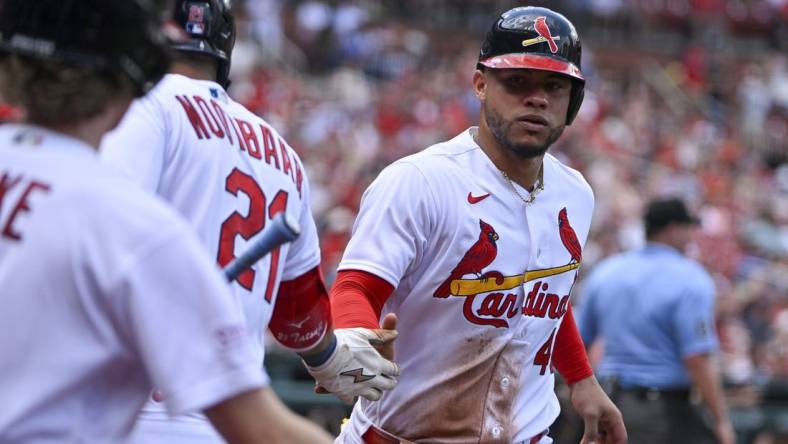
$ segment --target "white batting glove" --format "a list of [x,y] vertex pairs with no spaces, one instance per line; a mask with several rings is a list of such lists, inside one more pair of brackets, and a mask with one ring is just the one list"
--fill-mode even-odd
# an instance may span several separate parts
[[372,345],[381,343],[380,337],[372,330],[365,328],[347,328],[333,330],[337,340],[336,349],[324,364],[312,368],[304,362],[307,369],[319,386],[338,397],[342,401],[347,404],[354,403],[356,397],[360,396],[372,401],[380,399],[382,391],[393,389],[396,385],[400,370],[397,364],[384,358]]

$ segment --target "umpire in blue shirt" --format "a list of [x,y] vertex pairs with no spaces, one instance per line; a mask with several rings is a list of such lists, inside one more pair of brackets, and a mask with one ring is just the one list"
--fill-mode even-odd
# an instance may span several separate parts
[[[582,337],[588,347],[598,338],[604,341],[604,354],[597,370],[599,380],[607,382],[611,397],[622,411],[630,442],[638,444],[697,444],[710,443],[735,444],[735,436],[728,415],[721,387],[719,374],[712,361],[712,355],[719,349],[714,323],[715,286],[710,276],[699,263],[685,256],[683,251],[690,241],[696,221],[680,198],[657,199],[648,204],[644,218],[647,242],[643,248],[610,257],[597,265],[584,284],[581,295],[578,321]],[[706,426],[689,398],[693,388],[697,391],[714,419],[713,431]]]

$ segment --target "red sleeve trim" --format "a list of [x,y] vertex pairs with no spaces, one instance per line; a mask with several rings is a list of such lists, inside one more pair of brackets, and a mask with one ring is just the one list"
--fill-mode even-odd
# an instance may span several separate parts
[[553,364],[556,369],[568,384],[573,384],[594,374],[590,364],[583,342],[575,322],[572,309],[570,305],[559,329],[557,335],[553,353]]
[[375,329],[380,328],[380,316],[384,305],[393,292],[395,288],[382,278],[367,272],[356,270],[343,270],[338,273],[337,278],[330,292],[330,297],[334,328],[348,328],[359,327]]

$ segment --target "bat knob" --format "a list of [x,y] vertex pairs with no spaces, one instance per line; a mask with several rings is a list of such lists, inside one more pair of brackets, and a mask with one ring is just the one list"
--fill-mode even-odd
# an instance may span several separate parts
[[278,219],[281,219],[281,225],[285,230],[286,236],[288,241],[293,241],[300,235],[301,229],[300,225],[297,220],[290,215],[286,213],[281,213],[275,217]]

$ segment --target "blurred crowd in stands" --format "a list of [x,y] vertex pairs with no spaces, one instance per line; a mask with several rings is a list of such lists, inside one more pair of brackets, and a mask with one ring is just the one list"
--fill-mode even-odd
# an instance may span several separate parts
[[[555,0],[526,2],[561,11],[575,23],[583,39],[583,71],[587,81],[585,100],[577,119],[550,152],[582,172],[595,190],[596,208],[592,232],[585,248],[583,277],[600,259],[642,243],[641,204],[656,195],[680,194],[693,204],[702,221],[692,254],[712,272],[718,288],[718,327],[723,346],[722,367],[729,388],[788,385],[788,0]],[[522,2],[488,0],[235,0],[239,35],[233,58],[231,95],[274,125],[303,157],[312,185],[313,208],[321,234],[324,271],[330,283],[349,236],[362,192],[383,167],[394,160],[456,135],[477,121],[479,105],[471,90],[471,78],[483,34],[497,13]],[[0,108],[0,118],[14,111]]]
[[[588,79],[585,100],[579,116],[551,152],[584,173],[596,192],[596,218],[584,254],[586,272],[604,257],[642,243],[641,205],[650,196],[678,193],[689,199],[703,218],[693,255],[708,267],[716,279],[719,296],[718,326],[724,349],[723,366],[728,385],[757,387],[777,381],[788,382],[788,61],[788,1],[658,0],[625,2],[621,0],[551,1],[549,7],[563,12],[575,22],[584,41],[583,71]],[[385,164],[461,132],[478,119],[478,103],[469,86],[482,35],[496,13],[515,4],[511,1],[407,0],[304,1],[246,0],[234,59],[232,95],[274,124],[303,156],[313,186],[313,208],[320,225],[325,273],[331,279],[350,233],[362,192]]]

